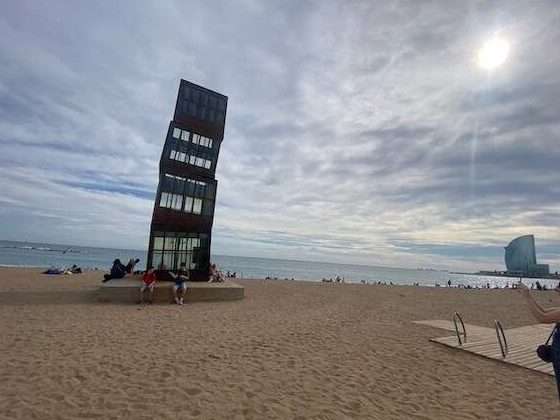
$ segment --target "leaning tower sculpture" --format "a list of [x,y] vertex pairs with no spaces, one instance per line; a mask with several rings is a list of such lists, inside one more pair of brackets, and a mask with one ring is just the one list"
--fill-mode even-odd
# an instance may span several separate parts
[[217,187],[215,174],[221,143],[223,139],[228,98],[216,92],[182,79],[179,87],[173,119],[169,125],[159,165],[159,183],[156,194],[150,232],[147,264],[159,269],[175,271],[184,263],[191,274],[191,280],[207,281],[210,256],[213,220]]

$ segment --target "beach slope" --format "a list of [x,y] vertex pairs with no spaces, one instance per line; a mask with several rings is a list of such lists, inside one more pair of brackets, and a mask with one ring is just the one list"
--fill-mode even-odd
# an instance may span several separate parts
[[[508,328],[535,323],[520,296],[513,290],[474,290],[281,281],[247,280],[237,281],[245,287],[244,301],[197,303],[181,306],[166,304],[146,305],[104,303],[96,301],[96,291],[102,277],[100,271],[70,276],[47,276],[31,269],[0,269],[0,352],[2,359],[0,390],[0,419],[75,419],[274,418],[475,419],[557,419],[558,399],[553,377],[488,360],[428,342],[428,338],[449,335],[443,330],[412,324],[414,320],[449,319],[454,311],[460,311],[467,323],[491,327],[497,318]],[[560,295],[554,292],[538,292],[537,297],[543,304],[560,306]]]

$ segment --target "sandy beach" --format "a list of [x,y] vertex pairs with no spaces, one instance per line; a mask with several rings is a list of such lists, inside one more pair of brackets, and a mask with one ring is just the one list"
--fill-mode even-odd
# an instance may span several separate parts
[[[449,319],[453,311],[459,311],[468,323],[491,327],[497,318],[508,328],[536,323],[516,290],[474,290],[281,281],[242,280],[246,298],[241,301],[191,304],[183,306],[160,304],[144,306],[97,302],[95,292],[103,275],[100,271],[70,276],[45,276],[37,270],[0,268],[0,353],[2,357],[0,388],[0,419],[70,419],[279,418],[468,419],[558,419],[559,404],[553,377],[452,350],[428,341],[431,337],[450,335],[443,330],[411,324],[414,320]],[[560,306],[560,295],[553,292],[534,292],[542,304]]]

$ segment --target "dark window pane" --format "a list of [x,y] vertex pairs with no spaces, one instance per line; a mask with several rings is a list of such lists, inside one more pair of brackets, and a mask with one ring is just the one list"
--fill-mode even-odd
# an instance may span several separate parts
[[195,192],[196,184],[195,182],[191,180],[192,181],[187,182],[187,188],[185,192],[185,194],[192,196],[194,196]]
[[164,175],[162,181],[162,191],[171,192],[173,191],[173,178],[170,177],[166,175]]
[[205,199],[204,201],[203,199],[203,215],[206,216],[212,216],[213,210],[213,202],[214,201]]
[[192,116],[196,116],[197,108],[195,103],[191,102],[189,104],[189,109],[188,113]]
[[207,198],[211,199],[215,199],[215,196],[216,188],[215,184],[210,184],[208,185],[207,194]]
[[183,194],[184,192],[185,186],[185,182],[183,179],[180,179],[176,180],[176,183],[174,192],[178,194]]

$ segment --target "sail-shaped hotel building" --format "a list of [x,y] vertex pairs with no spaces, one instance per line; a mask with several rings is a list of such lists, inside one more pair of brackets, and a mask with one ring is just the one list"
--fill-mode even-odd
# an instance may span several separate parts
[[537,264],[534,235],[525,235],[512,240],[509,245],[505,249],[505,261],[508,274],[509,273],[517,273],[520,275],[527,275],[531,276],[540,275],[549,275],[549,266],[546,264]]

